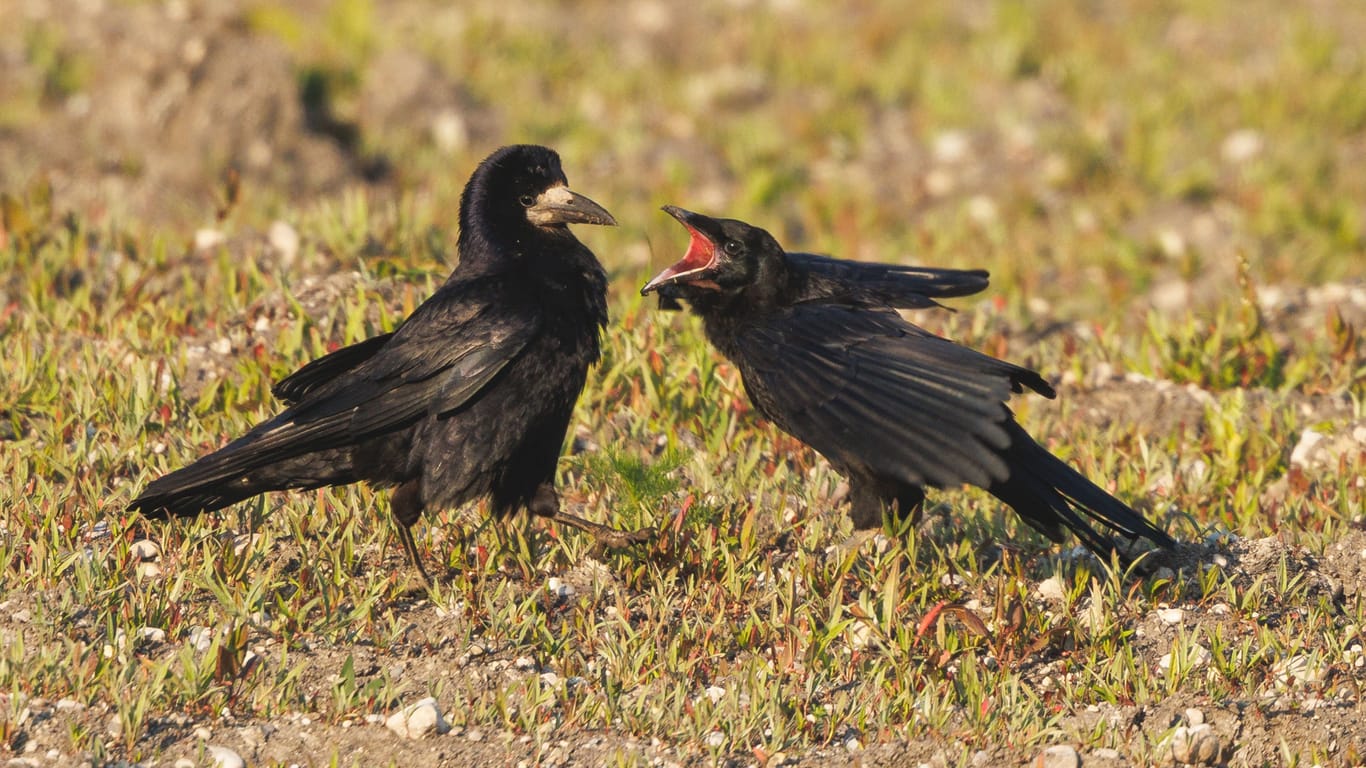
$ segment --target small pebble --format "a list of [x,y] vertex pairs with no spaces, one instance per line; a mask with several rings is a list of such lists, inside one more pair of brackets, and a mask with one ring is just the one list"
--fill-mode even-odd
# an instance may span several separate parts
[[1314,662],[1308,655],[1298,654],[1284,659],[1272,667],[1278,684],[1285,685],[1314,685],[1322,682],[1326,676],[1326,665]]
[[239,754],[230,748],[216,745],[209,745],[206,750],[210,758],[212,765],[216,768],[245,768],[245,762]]
[[1221,145],[1221,155],[1226,162],[1235,165],[1242,164],[1258,156],[1262,152],[1264,145],[1264,140],[1261,133],[1253,129],[1243,128],[1232,132],[1226,136]]
[[219,231],[205,228],[197,230],[194,235],[194,246],[196,250],[206,250],[220,245],[226,241],[225,235]]
[[1173,734],[1171,742],[1171,756],[1175,762],[1188,765],[1214,763],[1220,758],[1221,742],[1210,725],[1204,723],[1188,727],[1178,727]]
[[130,556],[136,561],[152,561],[157,559],[160,555],[160,548],[156,543],[148,539],[141,539],[132,543],[129,550]]
[[267,233],[267,237],[271,247],[286,265],[292,263],[298,252],[300,244],[300,238],[294,227],[282,220],[276,220],[270,226]]
[[1177,608],[1169,608],[1165,609],[1161,609],[1157,611],[1158,618],[1165,623],[1174,625],[1182,622],[1184,618],[1184,610]]
[[1082,759],[1076,749],[1069,745],[1054,745],[1043,750],[1034,762],[1035,768],[1079,768]]
[[1038,584],[1037,589],[1038,594],[1042,599],[1052,601],[1061,601],[1064,597],[1065,592],[1061,580],[1055,576],[1043,580]]
[[447,733],[451,727],[444,719],[435,698],[427,697],[392,714],[385,722],[386,727],[400,736],[411,739],[422,739],[433,733],[440,735]]

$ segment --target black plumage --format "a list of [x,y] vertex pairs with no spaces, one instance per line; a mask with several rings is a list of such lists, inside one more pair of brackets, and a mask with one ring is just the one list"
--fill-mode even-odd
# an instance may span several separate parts
[[552,479],[573,408],[600,350],[600,332],[607,322],[606,274],[592,252],[569,231],[568,223],[615,225],[612,215],[591,200],[570,191],[557,154],[545,147],[523,145],[500,148],[481,163],[465,187],[460,206],[459,263],[445,283],[393,332],[359,342],[311,362],[277,384],[273,391],[289,407],[223,448],[149,484],[129,506],[153,518],[193,515],[273,490],[318,488],[364,481],[395,489],[390,502],[404,549],[426,579],[409,529],[426,509],[453,507],[486,496],[495,515],[506,515],[522,508],[610,539],[626,541],[637,538],[561,512]]
[[740,369],[746,390],[757,409],[782,429],[813,447],[850,479],[851,516],[857,529],[880,527],[885,509],[903,517],[919,517],[926,487],[947,488],[965,483],[982,487],[1012,507],[1027,522],[1057,542],[1067,529],[1100,556],[1117,549],[1110,532],[1171,547],[1173,539],[1037,444],[1014,419],[1005,401],[1027,389],[1051,398],[1056,392],[1038,373],[965,348],[907,322],[895,309],[936,306],[935,299],[970,294],[986,288],[986,272],[924,269],[854,262],[786,252],[768,232],[740,221],[712,218],[666,205],[692,236],[685,258],[650,280],[641,293],[659,292],[662,301],[684,300],[703,320],[708,339]]

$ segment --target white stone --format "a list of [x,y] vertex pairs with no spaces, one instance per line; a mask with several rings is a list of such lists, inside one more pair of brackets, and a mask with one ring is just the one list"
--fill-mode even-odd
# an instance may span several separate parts
[[216,768],[245,768],[245,762],[239,754],[230,748],[216,745],[208,745],[206,749],[212,764]]
[[1241,164],[1258,156],[1263,151],[1264,141],[1262,136],[1258,131],[1244,127],[1227,135],[1221,145],[1221,154],[1224,160],[1231,164]]
[[1065,591],[1061,579],[1055,575],[1040,582],[1036,589],[1040,598],[1050,601],[1062,601],[1065,595]]
[[205,228],[197,230],[194,235],[194,246],[196,250],[205,250],[213,248],[223,244],[226,240],[226,236],[220,231]]
[[876,637],[874,631],[866,622],[860,621],[856,621],[847,628],[846,633],[850,646],[857,650],[863,650],[868,648],[876,642]]
[[968,216],[979,226],[988,226],[996,223],[999,219],[999,213],[996,203],[988,196],[979,194],[972,197],[968,200],[967,207]]
[[937,161],[943,163],[955,163],[965,159],[971,148],[971,142],[969,136],[964,131],[947,131],[938,135],[933,142],[932,152]]
[[573,585],[565,583],[558,577],[550,577],[546,583],[546,587],[547,591],[559,598],[566,599],[575,595],[576,590]]
[[129,551],[130,557],[137,561],[152,561],[158,559],[160,554],[160,548],[156,543],[148,539],[141,539],[131,543]]
[[1277,683],[1284,685],[1314,685],[1322,682],[1326,676],[1326,665],[1312,660],[1308,655],[1298,654],[1284,659],[1273,666],[1273,670]]
[[271,247],[286,265],[293,262],[298,252],[300,245],[300,237],[293,226],[283,220],[275,220],[270,226],[267,233],[267,237]]
[[1179,764],[1204,764],[1216,762],[1221,754],[1221,742],[1210,725],[1202,723],[1198,725],[1177,727],[1172,736],[1170,746],[1172,759]]
[[441,111],[432,118],[431,131],[433,142],[440,151],[447,154],[454,154],[462,150],[467,146],[469,137],[467,124],[463,117],[453,109],[448,108]]
[[[1212,656],[1209,650],[1200,645],[1196,644],[1190,647],[1182,667],[1187,671],[1199,669],[1208,664]],[[1160,657],[1158,664],[1158,670],[1164,677],[1171,673],[1173,652],[1169,652]]]
[[1306,429],[1292,451],[1289,462],[1294,466],[1305,468],[1310,465],[1314,449],[1325,439],[1324,435],[1311,429]]
[[1054,745],[1043,750],[1039,755],[1034,764],[1038,768],[1079,768],[1082,759],[1076,749],[1069,745]]
[[718,686],[713,685],[706,688],[704,694],[714,703],[718,702],[726,695],[726,689]]
[[1174,625],[1182,623],[1184,616],[1184,610],[1177,608],[1168,608],[1164,609],[1160,609],[1156,612],[1159,619],[1165,623]]
[[1158,246],[1165,256],[1172,260],[1184,256],[1187,250],[1186,240],[1182,234],[1173,228],[1163,228],[1157,235]]
[[435,698],[427,697],[392,714],[385,722],[386,727],[401,737],[412,739],[422,739],[434,732],[439,735],[447,733],[450,729],[438,707]]

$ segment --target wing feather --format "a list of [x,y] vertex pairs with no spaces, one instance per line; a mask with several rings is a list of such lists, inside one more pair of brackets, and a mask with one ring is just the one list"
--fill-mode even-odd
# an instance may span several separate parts
[[282,413],[259,425],[221,450],[152,483],[144,495],[237,478],[256,468],[320,450],[354,445],[365,439],[405,428],[427,415],[442,416],[466,404],[518,356],[542,326],[541,313],[527,307],[508,307],[487,297],[499,296],[499,291],[481,290],[479,284],[447,284],[382,344],[373,340],[334,352],[282,381],[286,394],[302,397]]
[[893,311],[810,303],[795,305],[742,328],[736,337],[745,383],[758,408],[776,423],[838,464],[869,467],[874,472],[917,484],[947,486],[968,483],[985,487],[1009,475],[1002,451],[1009,445],[1007,400],[1022,383],[1048,395],[1052,389],[1034,372],[992,358],[929,333],[905,321]]

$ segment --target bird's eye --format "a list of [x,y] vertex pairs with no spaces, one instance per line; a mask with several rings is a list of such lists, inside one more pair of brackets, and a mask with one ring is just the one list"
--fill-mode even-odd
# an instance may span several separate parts
[[733,240],[729,240],[724,243],[723,248],[727,254],[736,255],[742,251],[742,245],[739,241]]
[[523,195],[519,197],[519,203],[525,207],[531,207],[536,203],[535,198],[531,195]]

